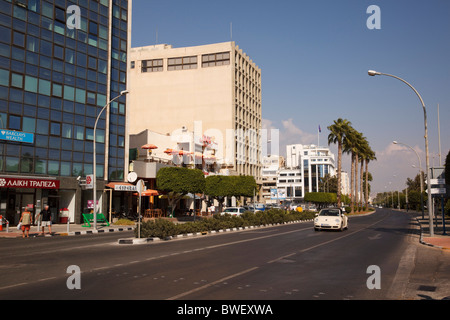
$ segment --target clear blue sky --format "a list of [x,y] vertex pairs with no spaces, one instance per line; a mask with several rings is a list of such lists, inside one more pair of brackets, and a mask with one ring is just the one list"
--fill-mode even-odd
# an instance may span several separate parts
[[[232,23],[232,40],[243,49],[262,70],[262,107],[265,126],[280,129],[281,146],[293,143],[317,143],[317,129],[321,125],[320,145],[326,144],[328,132],[327,127],[340,117],[347,119],[366,136],[372,148],[376,151],[378,160],[369,166],[374,178],[372,184],[373,194],[378,191],[403,189],[406,178],[414,176],[418,171],[410,166],[419,164],[416,155],[406,147],[392,146],[392,140],[398,140],[413,147],[420,155],[425,168],[424,117],[419,100],[412,90],[400,81],[385,76],[369,77],[366,70],[371,69],[396,75],[411,83],[421,94],[427,107],[431,160],[431,164],[439,165],[438,151],[437,105],[440,105],[442,159],[450,150],[450,6],[449,0],[370,0],[292,0],[288,1],[242,0],[238,1],[190,0],[133,0],[132,47],[152,45],[157,41],[180,47],[230,41],[230,23]],[[365,22],[372,15],[365,12],[370,5],[378,5],[381,11],[381,30],[369,30]],[[349,170],[349,161],[345,160],[344,169]]]

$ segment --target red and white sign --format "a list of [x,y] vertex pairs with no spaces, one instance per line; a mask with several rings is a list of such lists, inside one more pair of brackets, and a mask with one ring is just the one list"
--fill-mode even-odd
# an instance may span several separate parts
[[58,180],[40,179],[20,178],[0,177],[0,188],[24,188],[47,189],[60,189],[60,181]]

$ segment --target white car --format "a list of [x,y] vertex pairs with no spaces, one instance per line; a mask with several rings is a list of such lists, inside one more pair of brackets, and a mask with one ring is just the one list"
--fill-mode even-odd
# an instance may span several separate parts
[[230,208],[226,208],[221,214],[223,215],[225,214],[236,215],[240,215],[246,211],[245,208],[241,207],[228,207]]
[[314,220],[314,230],[318,231],[319,230],[341,230],[348,229],[348,217],[344,214],[342,210],[338,208],[327,208],[321,210]]

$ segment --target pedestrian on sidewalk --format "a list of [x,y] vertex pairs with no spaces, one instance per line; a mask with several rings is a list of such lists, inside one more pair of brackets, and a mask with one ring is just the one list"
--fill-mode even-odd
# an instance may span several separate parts
[[42,216],[41,226],[42,228],[41,235],[44,235],[45,227],[48,226],[49,232],[49,234],[52,234],[51,227],[52,223],[51,218],[51,212],[48,205],[45,205],[43,210],[38,214],[37,218],[40,218],[38,217]]
[[26,231],[26,236],[28,239],[29,235],[29,231],[32,223],[32,215],[30,211],[29,212],[27,206],[22,214],[19,222],[22,224],[22,237],[25,238],[25,233]]

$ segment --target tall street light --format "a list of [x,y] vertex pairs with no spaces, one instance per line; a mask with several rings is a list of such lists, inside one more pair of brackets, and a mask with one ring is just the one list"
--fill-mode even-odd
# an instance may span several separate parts
[[420,196],[422,215],[422,219],[424,219],[424,215],[423,196],[423,174],[422,169],[421,160],[416,150],[414,149],[410,146],[404,143],[399,142],[397,141],[393,141],[393,144],[398,144],[403,145],[409,148],[414,151],[419,161],[420,179],[420,188],[421,192]]
[[120,97],[124,95],[128,94],[128,90],[120,91],[120,95],[109,101],[102,109],[98,115],[95,122],[93,134],[93,202],[94,218],[93,216],[94,222],[94,229],[97,229],[97,207],[96,194],[97,190],[96,183],[96,130],[99,119],[104,110],[114,101]]
[[429,220],[430,236],[434,236],[433,215],[433,205],[431,192],[431,188],[429,160],[428,135],[427,122],[426,108],[422,98],[418,92],[413,86],[403,79],[396,76],[379,72],[373,70],[369,70],[367,75],[371,76],[382,75],[392,77],[401,81],[407,85],[415,92],[419,99],[422,105],[424,114],[425,139],[426,157],[426,163],[427,181],[428,203]]

